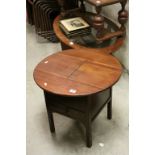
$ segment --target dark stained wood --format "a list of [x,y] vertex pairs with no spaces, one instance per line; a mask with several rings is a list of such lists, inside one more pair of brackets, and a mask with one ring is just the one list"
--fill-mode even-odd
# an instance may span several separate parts
[[92,102],[92,96],[88,96],[87,98],[86,113],[86,124],[85,122],[86,128],[86,137],[87,147],[91,147],[92,145],[92,138],[91,123],[91,110],[90,110]]
[[107,117],[109,120],[112,119],[112,89],[110,89],[110,94],[111,98],[107,104]]
[[78,8],[78,0],[57,0],[61,8],[61,13],[60,13],[63,18],[70,10],[75,10],[73,9]]
[[92,133],[91,128],[92,122],[107,104],[107,118],[110,119],[112,118],[112,85],[114,85],[120,77],[122,70],[121,64],[119,62],[116,58],[112,56],[101,52],[97,52],[89,51],[84,49],[80,49],[76,50],[70,49],[49,56],[39,63],[36,67],[34,71],[34,79],[38,86],[44,90],[44,93],[46,105],[48,117],[50,129],[52,133],[55,132],[55,129],[53,117],[53,113],[55,112],[79,121],[85,126],[86,134],[86,143],[87,147],[92,147]]
[[122,9],[118,12],[118,20],[121,25],[120,30],[124,31],[126,33],[125,23],[127,22],[128,18],[128,12],[129,11],[125,10],[125,5],[126,7],[127,0],[125,0],[121,2]]
[[27,20],[29,24],[34,25],[34,21],[33,12],[33,0],[26,0],[26,10],[27,16]]
[[93,17],[92,24],[93,22],[93,27],[96,29],[97,33],[96,34],[96,38],[101,38],[104,34],[104,16],[101,15],[102,7],[100,6],[96,6],[95,9],[96,9],[96,13],[98,13]]
[[[52,55],[46,58],[42,61],[38,65],[34,71],[34,78],[36,82],[39,86],[47,91],[57,94],[61,95],[76,96],[80,96],[92,94],[99,92],[107,88],[112,86],[115,82],[116,83],[120,76],[122,71],[121,66],[117,59],[109,55],[107,55],[99,53],[91,52],[84,50],[65,50],[67,51],[60,52]],[[75,93],[70,92],[70,88],[71,89],[77,90],[76,91]],[[97,60],[95,60],[95,58],[98,54]]]
[[55,17],[59,14],[60,14],[60,6],[58,4],[57,0],[37,0],[33,1],[33,11],[35,27],[35,30],[38,35],[50,41],[54,42],[58,42],[58,39],[55,34],[53,30],[53,28],[52,24]]
[[81,3],[80,8],[82,12],[85,12],[86,10],[84,3],[84,0],[80,0]]
[[[128,18],[128,13],[125,9],[125,7],[127,0],[85,0],[89,3],[95,6],[96,12],[96,16],[95,14],[92,21],[93,25],[93,26],[96,30],[97,31],[96,35],[96,39],[98,43],[100,43],[106,40],[108,40],[112,38],[117,37],[125,36],[126,33],[124,32],[126,31],[125,24],[127,22]],[[118,16],[118,20],[121,25],[120,30],[119,30],[115,32],[110,32],[107,34],[106,35],[106,30],[104,28],[104,18],[101,12],[102,11],[102,7],[108,5],[114,4],[116,3],[121,3],[122,8],[123,9],[119,11]]]
[[78,97],[80,96],[69,96],[71,97],[65,96],[55,95],[55,94],[45,91],[44,91],[47,110],[49,123],[51,132],[55,132],[55,130],[53,118],[53,113],[58,113],[73,119],[80,121],[85,126],[86,136],[86,143],[87,147],[91,147],[92,145],[92,140],[91,125],[93,120],[94,120],[104,107],[106,105],[111,101],[111,93],[110,95],[111,88],[110,88],[98,93],[93,95]]

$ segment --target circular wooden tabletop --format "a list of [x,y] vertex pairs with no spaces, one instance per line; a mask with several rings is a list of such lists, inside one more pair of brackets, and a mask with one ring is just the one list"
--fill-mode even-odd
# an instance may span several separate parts
[[99,52],[87,51],[89,50],[81,49],[76,50],[70,49],[72,50],[66,50],[49,56],[40,62],[36,67],[34,71],[34,79],[38,86],[42,88],[43,90],[56,94],[66,96],[81,96],[94,94],[98,92],[102,91],[110,87],[116,83],[120,77],[122,70],[121,64],[119,62],[116,58],[110,55]]
[[[85,47],[87,46],[81,45],[72,41],[72,39],[69,39],[62,31],[59,26],[60,16],[59,14],[55,19],[53,23],[53,28],[56,35],[60,40],[63,43],[71,48],[75,49],[79,49],[84,48],[82,49],[90,50],[98,52],[102,52],[107,54],[111,54],[111,53],[116,51],[122,46],[124,42],[124,38],[122,37],[117,38],[115,42],[112,44],[105,47],[99,48]],[[105,19],[106,19],[112,24],[110,25],[114,25],[112,26],[116,28],[114,29],[119,29],[119,27],[109,19],[105,17]]]

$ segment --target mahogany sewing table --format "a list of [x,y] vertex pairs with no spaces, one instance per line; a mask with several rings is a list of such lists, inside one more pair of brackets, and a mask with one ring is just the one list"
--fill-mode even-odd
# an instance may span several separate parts
[[91,123],[100,112],[105,105],[107,105],[107,118],[110,119],[112,118],[112,86],[119,80],[122,70],[121,64],[119,62],[116,58],[112,56],[101,52],[97,52],[89,51],[84,49],[80,49],[76,50],[70,49],[49,56],[40,62],[36,67],[34,71],[34,79],[38,86],[42,88],[44,92],[47,110],[51,132],[55,132],[53,117],[53,112],[56,112],[74,119],[78,120],[83,123],[86,129],[86,145],[91,148],[92,144]]

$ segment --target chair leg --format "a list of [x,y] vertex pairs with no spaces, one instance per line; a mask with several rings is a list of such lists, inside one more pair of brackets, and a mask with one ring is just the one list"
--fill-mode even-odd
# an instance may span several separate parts
[[108,120],[112,119],[112,101],[111,99],[107,105],[107,119],[110,119]]
[[51,114],[48,114],[49,126],[50,126],[50,130],[53,134],[55,132],[55,128],[54,124],[53,113],[49,113]]

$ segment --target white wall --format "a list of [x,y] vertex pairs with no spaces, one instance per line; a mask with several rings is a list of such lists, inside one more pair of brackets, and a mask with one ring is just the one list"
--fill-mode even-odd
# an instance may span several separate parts
[[[129,28],[128,24],[129,26],[128,21],[126,25],[127,33],[126,38],[123,46],[117,51],[114,54],[112,54],[116,56],[127,70],[129,70],[129,40],[128,33],[129,35],[128,30]],[[118,16],[118,12],[121,8],[121,5],[119,4],[113,4],[115,5],[107,6],[106,6],[102,8],[103,14],[111,19],[116,22],[118,22],[117,20]],[[94,9],[94,7],[90,6],[92,5],[86,4],[87,7],[86,7],[88,11],[94,11],[92,12],[96,11]],[[128,3],[126,6],[126,10],[128,10],[129,6],[128,8]]]

